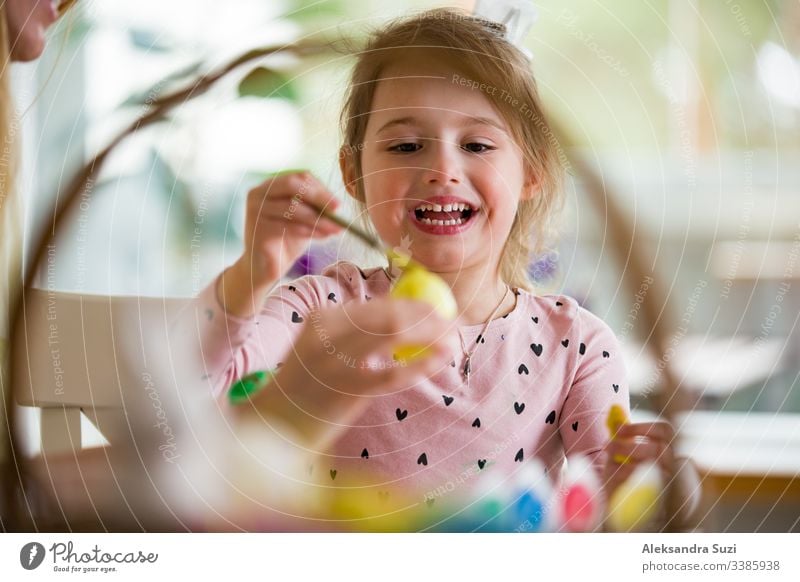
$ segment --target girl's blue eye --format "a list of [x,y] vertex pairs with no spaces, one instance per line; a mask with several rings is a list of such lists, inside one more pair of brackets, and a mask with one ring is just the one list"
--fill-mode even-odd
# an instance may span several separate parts
[[463,145],[461,148],[473,153],[484,153],[496,149],[495,147],[485,144],[477,142],[473,142]]
[[392,151],[402,153],[412,153],[418,150],[422,145],[414,143],[408,142],[410,143],[403,143],[390,147],[388,151]]

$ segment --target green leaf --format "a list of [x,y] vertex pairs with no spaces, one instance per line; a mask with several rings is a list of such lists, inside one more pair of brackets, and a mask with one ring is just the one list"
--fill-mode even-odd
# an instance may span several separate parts
[[252,70],[240,83],[238,89],[239,95],[243,97],[250,96],[265,98],[276,98],[285,99],[294,102],[298,102],[298,96],[290,80],[283,75],[275,71],[263,67],[259,67]]

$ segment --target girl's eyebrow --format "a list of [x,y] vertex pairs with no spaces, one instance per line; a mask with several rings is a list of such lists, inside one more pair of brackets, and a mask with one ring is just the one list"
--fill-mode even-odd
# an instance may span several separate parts
[[391,120],[382,126],[378,129],[377,133],[380,133],[389,129],[396,126],[405,125],[413,125],[417,124],[417,120],[413,117],[408,116],[406,117],[398,118]]
[[[508,133],[505,127],[492,118],[476,116],[465,116],[459,126],[482,125],[488,125],[495,128],[504,133]],[[377,134],[397,126],[406,125],[421,125],[418,119],[412,116],[407,116],[391,120],[386,123],[377,130]]]

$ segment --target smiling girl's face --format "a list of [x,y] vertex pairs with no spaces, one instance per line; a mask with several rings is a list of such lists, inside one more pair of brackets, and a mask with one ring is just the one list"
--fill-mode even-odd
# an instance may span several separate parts
[[383,240],[391,246],[400,244],[402,237],[409,236],[411,256],[436,273],[455,272],[465,268],[498,264],[520,201],[532,195],[534,190],[525,170],[522,154],[503,119],[483,92],[461,85],[459,81],[462,77],[444,65],[402,62],[384,71],[376,87],[366,129],[361,161],[364,192],[370,218]]

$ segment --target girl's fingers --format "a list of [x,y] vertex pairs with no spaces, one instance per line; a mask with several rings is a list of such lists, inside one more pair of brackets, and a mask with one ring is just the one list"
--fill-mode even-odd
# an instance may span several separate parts
[[279,218],[270,218],[265,220],[261,217],[255,227],[254,236],[259,239],[265,234],[269,235],[270,239],[277,235],[284,234],[282,235],[298,236],[307,238],[314,237],[325,237],[341,233],[341,229],[337,227],[331,227],[319,222],[315,225],[297,221],[286,221]]
[[607,453],[612,461],[625,464],[633,462],[641,462],[647,460],[657,461],[666,455],[667,448],[661,443],[647,439],[621,440],[618,438],[609,443],[607,447]]
[[674,431],[669,423],[662,421],[656,421],[652,422],[630,423],[621,426],[616,434],[616,439],[628,439],[636,437],[645,437],[667,443],[671,443],[674,438]]
[[271,202],[263,207],[258,214],[258,221],[271,221],[278,222],[282,224],[303,224],[319,229],[339,231],[343,229],[339,225],[318,215],[316,211],[307,206],[299,204],[294,207],[278,204]]
[[252,189],[248,194],[246,206],[248,215],[262,219],[268,217],[278,219],[286,222],[290,221],[305,222],[311,224],[324,222],[329,224],[335,224],[320,218],[317,208],[333,211],[339,206],[340,202],[326,187],[308,172],[296,172],[273,177]]
[[436,314],[432,306],[421,302],[405,301],[385,297],[375,299],[365,304],[359,304],[341,314],[350,318],[348,331],[342,339],[350,345],[352,351],[362,357],[379,351],[387,352],[400,345],[416,345],[427,347],[445,349],[453,343],[453,322],[444,320]]
[[[267,199],[261,204],[253,204],[251,209],[258,212],[262,216],[272,216],[286,221],[297,220],[308,222],[324,222],[331,223],[325,218],[314,208],[306,204],[294,197],[282,197],[277,199]],[[328,210],[333,210],[332,205],[328,205]]]
[[260,199],[267,198],[271,199],[288,198],[292,199],[299,203],[308,201],[322,208],[332,209],[339,205],[338,199],[318,180],[309,172],[298,172],[269,178],[250,192],[251,199]]
[[606,468],[605,475],[605,479],[611,491],[612,490],[629,478],[637,466],[634,464],[623,464],[609,463]]
[[373,358],[372,361],[376,361],[378,365],[372,366],[369,372],[368,384],[372,393],[391,392],[408,388],[414,386],[423,378],[429,378],[439,373],[447,367],[452,358],[452,354],[449,348],[434,344],[428,347],[425,355],[409,361],[395,361],[389,354]]
[[294,224],[276,223],[274,233],[280,233],[284,237],[319,238],[323,238],[337,234],[337,231],[332,231],[298,223]]

